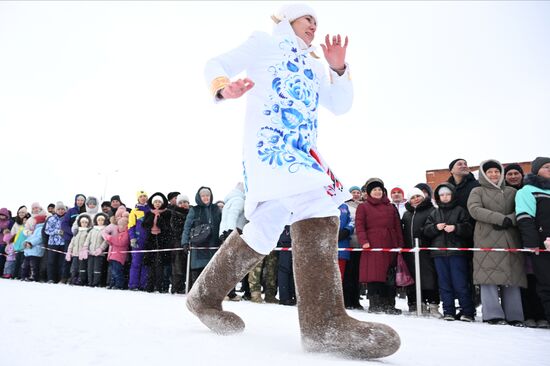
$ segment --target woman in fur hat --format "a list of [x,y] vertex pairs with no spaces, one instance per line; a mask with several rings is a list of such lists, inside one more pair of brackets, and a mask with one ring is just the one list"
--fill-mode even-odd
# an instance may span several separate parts
[[[148,200],[149,211],[145,215],[142,223],[142,227],[147,230],[148,234],[145,246],[146,250],[170,249],[172,242],[172,230],[170,224],[171,212],[167,210],[168,204],[167,198],[161,192],[156,192]],[[170,252],[165,251],[161,252],[146,252],[142,262],[148,267],[148,278],[145,290],[149,292],[158,291],[162,293],[168,292],[170,283]]]
[[[385,192],[383,180],[376,178],[370,178],[364,186],[368,195],[367,199],[357,208],[355,224],[358,240],[363,248],[395,248],[403,245],[403,238],[399,213],[391,203]],[[369,312],[384,312],[390,314],[401,314],[400,310],[395,308],[395,299],[396,293],[394,284],[387,284],[387,276],[391,266],[396,267],[396,253],[372,252],[363,252],[361,257],[360,270],[360,282],[367,284],[369,303]]]

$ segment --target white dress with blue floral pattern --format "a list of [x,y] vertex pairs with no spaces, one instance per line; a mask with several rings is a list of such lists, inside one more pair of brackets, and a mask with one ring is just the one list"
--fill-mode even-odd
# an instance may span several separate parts
[[242,46],[208,61],[205,72],[208,84],[221,75],[230,78],[244,71],[256,84],[247,94],[247,107],[245,127],[243,168],[246,197],[245,213],[248,217],[260,201],[274,200],[322,188],[335,198],[335,208],[349,198],[349,194],[323,161],[316,149],[318,108],[321,104],[335,114],[343,114],[351,108],[353,92],[348,66],[344,75],[339,76],[331,70],[330,80],[326,75],[323,64],[311,56],[312,48],[301,50],[289,21],[282,21],[274,27],[273,36],[263,32],[255,32]]

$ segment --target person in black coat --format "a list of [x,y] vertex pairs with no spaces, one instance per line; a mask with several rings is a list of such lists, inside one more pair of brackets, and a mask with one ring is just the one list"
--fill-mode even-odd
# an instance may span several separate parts
[[[171,211],[171,216],[170,225],[171,225],[174,248],[181,248],[181,239],[186,219],[190,209],[189,203],[189,199],[186,195],[179,194],[176,200],[176,204]],[[182,250],[172,251],[171,259],[172,257],[172,281],[171,292],[172,294],[177,293],[179,294],[184,293],[187,268],[187,253]]]
[[[296,297],[294,285],[294,280],[292,264],[292,251],[282,251],[279,253],[278,268],[278,278],[279,304],[284,305],[296,305]],[[281,235],[277,244],[277,247],[286,248],[290,248],[291,246],[290,226],[286,225]]]
[[[402,219],[403,229],[404,247],[412,249],[415,245],[415,239],[418,238],[420,247],[430,247],[430,241],[424,234],[423,229],[427,219],[430,214],[434,209],[431,199],[425,196],[422,190],[416,187],[409,191],[409,197],[408,201],[405,205],[406,210]],[[437,286],[437,276],[433,259],[428,251],[422,251],[420,254],[420,276],[422,295],[421,301],[423,313],[439,318],[443,317],[438,310],[440,301],[439,294],[439,290]],[[414,284],[406,287],[409,309],[410,312],[416,312],[416,285]],[[403,253],[403,257],[411,274],[415,279],[415,270],[414,253]]]
[[[149,231],[148,238],[145,245],[145,250],[151,250],[168,249],[172,248],[173,242],[173,235],[170,223],[171,215],[171,211],[167,210],[168,202],[167,198],[160,192],[156,192],[149,198],[148,203],[151,210],[145,214],[142,225],[142,227]],[[170,261],[171,255],[169,251],[161,252],[147,252],[144,257],[143,262],[149,269],[149,275],[146,287],[146,291],[151,292],[158,291],[162,293],[168,292],[170,281]]]

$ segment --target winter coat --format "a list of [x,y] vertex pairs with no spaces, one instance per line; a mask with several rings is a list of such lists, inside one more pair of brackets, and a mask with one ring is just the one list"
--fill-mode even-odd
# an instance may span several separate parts
[[24,252],[25,257],[32,256],[39,257],[43,257],[45,251],[44,246],[42,235],[42,229],[45,224],[44,223],[40,223],[34,226],[34,230],[31,235],[27,237],[26,242],[31,244],[31,248],[25,247]]
[[15,252],[13,243],[10,243],[6,245],[5,250],[6,257],[6,261],[15,261],[16,259],[16,252]]
[[355,201],[352,199],[345,202],[348,206],[350,213],[351,220],[351,224],[354,228],[354,232],[352,234],[350,238],[350,247],[353,248],[360,248],[361,246],[358,242],[357,238],[357,234],[355,228],[355,220],[357,207],[363,202],[361,201]]
[[67,250],[69,254],[70,252],[72,257],[78,257],[80,252],[89,249],[85,245],[89,232],[91,229],[87,227],[79,227],[78,231],[76,235],[72,237],[71,241]]
[[65,214],[62,221],[61,228],[63,231],[63,238],[65,242],[70,242],[73,236],[72,228],[73,224],[79,215],[86,212],[86,206],[78,207],[77,204],[77,200],[78,196],[84,196],[80,194],[75,195],[74,207],[70,208]]
[[285,225],[284,229],[283,230],[277,243],[277,247],[288,248],[292,247],[291,246],[292,242],[290,231],[290,225]]
[[64,245],[63,233],[61,227],[62,220],[65,215],[61,216],[55,214],[49,218],[46,222],[45,230],[45,234],[49,235],[48,246],[59,246]]
[[[0,243],[5,243],[10,239],[11,239],[11,234],[5,234],[3,233],[4,229],[9,229],[11,230],[13,223],[13,221],[11,220],[9,211],[5,208],[0,208],[0,215],[3,215],[7,218],[3,220],[0,220]],[[10,238],[9,239],[4,239],[4,235],[7,235],[5,236]]]
[[[343,239],[338,241],[338,248],[350,248],[350,238],[354,231],[354,228],[351,221],[351,216],[349,208],[347,204],[343,203],[339,208],[340,212],[339,239],[341,237]],[[338,251],[338,259],[346,260],[350,260],[350,251]],[[348,235],[343,238],[340,234],[341,233],[345,233]],[[342,231],[347,229],[347,233]]]
[[103,237],[109,245],[109,250],[107,258],[108,261],[116,261],[124,265],[126,261],[128,253],[121,253],[121,251],[128,251],[130,242],[127,228],[119,228],[115,226],[115,229],[112,235],[107,233],[107,230],[103,231]]
[[[403,215],[402,219],[404,243],[404,248],[411,248],[415,247],[415,238],[418,238],[420,247],[430,247],[430,239],[424,235],[424,226],[429,216],[435,208],[430,199],[424,199],[415,209],[408,201],[405,205],[406,211]],[[437,289],[437,277],[433,260],[430,252],[426,251],[420,251],[420,265],[421,283],[422,289]],[[403,253],[403,258],[412,276],[415,277],[415,266],[414,253]]]
[[[148,201],[149,211],[146,212],[142,223],[142,228],[148,232],[145,244],[145,250],[150,250],[169,249],[174,247],[174,241],[172,229],[170,224],[171,218],[171,211],[167,209],[168,201],[166,197],[161,193],[157,192],[150,197]],[[156,256],[159,256],[161,263],[166,264],[170,263],[171,254],[168,250],[163,252],[147,252],[144,256],[143,263],[147,265],[152,265],[155,261]],[[160,213],[157,221],[157,225],[161,230],[159,234],[154,235],[150,232],[153,227],[155,215],[152,211],[154,207],[152,199],[156,196],[161,196],[163,199],[163,205],[159,208],[164,211]]]
[[303,49],[288,20],[283,20],[274,26],[273,35],[262,32],[254,32],[246,42],[237,48],[210,60],[206,65],[205,78],[210,87],[223,77],[230,79],[243,71],[255,82],[255,86],[247,93],[247,104],[243,155],[244,178],[246,197],[245,216],[250,217],[259,202],[278,199],[329,187],[336,207],[348,199],[349,194],[325,167],[317,151],[317,128],[319,103],[335,114],[343,114],[351,108],[353,95],[349,66],[341,77],[331,69],[328,77],[325,72],[325,67],[311,55],[312,47]]
[[145,244],[147,240],[148,234],[148,230],[142,227],[143,221],[146,213],[150,211],[149,205],[144,205],[136,204],[135,208],[131,210],[129,215],[128,230],[130,239],[137,239],[137,249],[141,250],[145,248]]
[[399,215],[402,220],[403,216],[407,210],[406,205],[408,202],[404,201],[406,202],[396,203],[391,202],[396,208],[398,211]]
[[[376,199],[369,196],[366,201],[359,205],[356,212],[355,227],[357,234],[358,240],[361,245],[369,243],[371,248],[393,248],[400,247],[403,243],[403,238],[399,216],[397,211],[388,198],[384,196],[380,199]],[[395,264],[396,254],[383,252],[362,252],[360,262],[360,268],[359,281],[363,283],[374,282],[386,282],[388,269]]]
[[[470,174],[464,177],[462,181],[457,185],[453,176],[448,179],[448,183],[452,184],[455,188],[456,196],[455,198],[459,206],[464,207],[462,208],[467,209],[467,205],[468,199],[470,194],[473,189],[480,186],[479,182],[475,178],[475,177],[472,173],[468,173]],[[435,198],[437,199],[437,195]]]
[[[471,219],[466,209],[460,206],[455,197],[456,192],[454,186],[449,183],[443,183],[438,186],[435,191],[435,199],[438,207],[431,211],[424,226],[424,235],[431,240],[431,247],[438,248],[449,248],[447,247],[466,248],[471,247],[471,240],[473,232],[473,227],[471,223]],[[452,198],[450,202],[446,203],[442,203],[439,196],[439,190],[443,187],[448,187],[452,192]],[[464,251],[444,251],[431,251],[432,257],[444,256],[461,255],[468,256],[468,253]],[[443,230],[438,230],[436,225],[442,223],[455,226],[455,231],[448,233]]]
[[181,247],[181,241],[185,223],[187,217],[190,210],[182,208],[177,206],[172,210],[171,215],[170,224],[175,243],[174,247]]
[[545,239],[550,236],[550,180],[537,175],[527,174],[524,180],[524,187],[517,192],[515,199],[516,207],[517,222],[521,235],[522,245],[527,248],[545,248],[544,243]]
[[[200,198],[199,191],[204,188],[211,190],[207,187],[201,187],[197,192],[195,198],[196,206],[192,207],[186,219],[182,236],[182,245],[189,244],[190,242],[190,229],[201,225],[210,223],[211,227],[211,233],[204,243],[200,243],[195,246],[208,247],[216,247],[219,243],[219,236],[218,236],[221,219],[221,215],[220,211],[216,205],[212,204],[213,200],[213,196],[211,192],[211,203],[205,205]],[[192,251],[191,260],[191,268],[193,269],[204,268],[214,254],[216,250],[208,250],[203,249]]]
[[[480,163],[479,180],[481,186],[473,189],[468,200],[468,209],[470,214],[476,221],[474,233],[474,248],[501,248],[508,249],[521,248],[521,244],[519,232],[516,226],[515,207],[515,200],[516,190],[505,185],[504,174],[501,174],[500,179],[496,184],[490,181],[483,168],[487,162],[495,162],[499,164],[502,173],[505,169],[497,160],[490,160]],[[527,287],[526,277],[524,269],[524,258],[522,253],[500,252],[474,252],[473,258],[474,272],[474,283],[484,285],[503,285]],[[498,229],[507,216],[512,222],[514,226],[504,229]]]
[[225,204],[222,213],[220,227],[218,236],[220,236],[226,231],[231,231],[237,229],[237,228],[242,231],[246,222],[244,214],[245,200],[245,193],[235,187],[224,199]]
[[105,226],[101,226],[95,225],[89,232],[86,238],[86,242],[85,242],[84,246],[88,248],[89,252],[92,255],[99,247],[103,253],[108,248],[108,244],[104,239],[102,234],[106,227]]

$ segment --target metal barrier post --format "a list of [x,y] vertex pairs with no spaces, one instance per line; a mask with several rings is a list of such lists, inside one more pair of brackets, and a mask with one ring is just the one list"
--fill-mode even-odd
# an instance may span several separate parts
[[419,251],[420,243],[419,238],[414,239],[415,245],[414,259],[415,265],[415,277],[416,293],[416,297],[417,315],[420,316],[422,315],[422,305],[421,286],[420,263],[420,249]]
[[190,274],[190,262],[191,258],[192,248],[190,245],[189,248],[187,255],[187,262],[186,273],[186,277],[185,294],[188,294],[189,290]]

